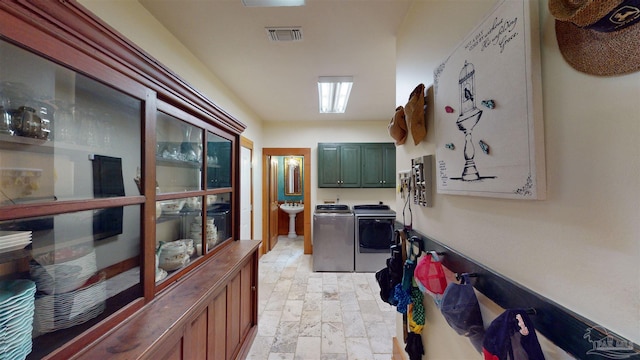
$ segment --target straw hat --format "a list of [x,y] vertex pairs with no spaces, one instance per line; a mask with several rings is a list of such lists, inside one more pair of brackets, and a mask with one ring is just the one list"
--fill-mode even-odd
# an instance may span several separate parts
[[549,0],[549,11],[556,19],[556,36],[561,53],[567,62],[577,70],[588,74],[604,76],[625,74],[640,70],[640,0]]

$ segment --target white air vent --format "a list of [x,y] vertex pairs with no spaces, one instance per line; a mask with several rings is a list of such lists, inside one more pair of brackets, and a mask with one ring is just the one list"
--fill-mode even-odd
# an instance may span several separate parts
[[271,41],[281,42],[298,41],[302,41],[302,29],[299,27],[273,27],[271,28],[266,28],[268,36]]

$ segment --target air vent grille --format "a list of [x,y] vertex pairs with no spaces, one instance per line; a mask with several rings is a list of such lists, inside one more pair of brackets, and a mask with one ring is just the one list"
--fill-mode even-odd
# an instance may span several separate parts
[[275,28],[266,28],[270,41],[281,42],[302,41],[302,29],[299,27],[279,27]]

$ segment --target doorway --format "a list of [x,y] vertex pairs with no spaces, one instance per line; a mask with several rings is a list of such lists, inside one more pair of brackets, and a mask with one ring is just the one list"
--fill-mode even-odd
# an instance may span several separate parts
[[240,239],[253,239],[253,184],[252,160],[253,158],[253,141],[241,136],[240,142],[241,144],[241,152],[240,156],[241,160],[241,174],[240,189],[241,193],[240,198]]
[[285,156],[298,156],[303,158],[303,201],[304,209],[302,213],[303,221],[304,254],[312,254],[311,237],[310,175],[311,161],[311,152],[310,148],[263,148],[263,182],[262,186],[263,202],[263,248],[265,253],[271,250],[277,244],[278,230],[277,232],[279,210],[277,192],[277,184],[278,172],[283,170],[278,168],[277,163],[274,157]]

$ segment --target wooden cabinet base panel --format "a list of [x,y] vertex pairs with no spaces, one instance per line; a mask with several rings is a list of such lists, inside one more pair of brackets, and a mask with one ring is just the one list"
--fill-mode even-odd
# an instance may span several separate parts
[[[258,248],[261,241],[247,240],[231,242],[201,266],[171,286],[132,316],[72,358],[76,360],[85,359],[108,359],[112,360],[137,359],[180,359],[185,360],[208,359],[235,359],[247,353],[257,329],[257,294]],[[228,297],[233,293],[239,295],[230,302]]]

